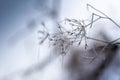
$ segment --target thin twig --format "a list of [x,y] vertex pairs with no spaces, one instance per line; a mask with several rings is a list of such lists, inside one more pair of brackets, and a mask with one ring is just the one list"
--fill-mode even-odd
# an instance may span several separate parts
[[93,5],[87,4],[88,7],[90,7],[96,11],[100,13],[106,17],[106,19],[108,19],[114,23],[119,29],[120,27],[120,25],[119,25],[111,18],[104,13],[92,6]]

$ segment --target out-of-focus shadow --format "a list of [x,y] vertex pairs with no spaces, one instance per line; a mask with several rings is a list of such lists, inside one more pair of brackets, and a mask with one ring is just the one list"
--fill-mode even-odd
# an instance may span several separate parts
[[36,9],[41,13],[46,16],[51,17],[53,19],[57,18],[59,14],[61,5],[61,0],[36,0],[35,3],[35,9]]
[[14,45],[20,41],[21,40],[33,33],[34,30],[36,29],[37,25],[35,20],[33,19],[28,22],[26,27],[19,30],[15,32],[16,33],[12,35],[8,40],[8,44],[13,45]]
[[[39,21],[41,22],[39,22],[40,24],[43,19],[45,22],[46,19],[45,18],[52,18],[50,20],[54,22],[58,19],[60,10],[61,0],[35,0],[35,4],[34,4],[36,9],[39,10],[40,15],[39,14],[38,17],[36,18],[32,19],[28,21],[27,25],[23,28],[17,31],[8,39],[8,43],[14,45],[20,41],[21,40],[33,33],[37,27],[38,20]],[[42,17],[39,17],[40,16],[42,16]],[[46,16],[44,17],[43,16]],[[41,19],[38,19],[39,18]]]

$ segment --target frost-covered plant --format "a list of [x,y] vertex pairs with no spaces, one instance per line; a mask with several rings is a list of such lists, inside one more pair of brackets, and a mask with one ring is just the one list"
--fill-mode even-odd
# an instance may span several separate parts
[[[84,45],[86,50],[87,46],[88,46],[87,41],[89,39],[101,42],[108,44],[113,44],[114,42],[114,45],[116,41],[120,39],[117,39],[113,41],[109,42],[107,41],[101,40],[87,36],[86,28],[87,30],[87,28],[91,28],[92,30],[92,25],[96,22],[102,19],[106,19],[111,21],[113,23],[119,28],[120,28],[120,26],[111,18],[104,13],[95,8],[89,4],[87,4],[88,9],[91,8],[101,14],[99,15],[95,13],[92,13],[91,16],[92,17],[88,20],[84,20],[70,19],[68,18],[64,19],[64,21],[57,23],[56,27],[58,28],[58,32],[56,33],[52,33],[54,34],[49,33],[46,31],[41,31],[40,29],[39,33],[43,34],[45,36],[41,39],[40,44],[42,44],[47,38],[50,42],[51,44],[58,48],[59,48],[60,52],[65,55],[69,50],[71,46],[76,45],[78,47],[82,46],[81,45],[81,42],[83,42],[86,44]],[[68,23],[69,25],[70,28],[71,26],[71,30],[66,29],[65,27],[60,24],[63,22],[65,22],[65,24]],[[43,25],[45,29],[47,28],[44,23],[42,23],[42,27]],[[95,18],[96,17],[98,18]]]

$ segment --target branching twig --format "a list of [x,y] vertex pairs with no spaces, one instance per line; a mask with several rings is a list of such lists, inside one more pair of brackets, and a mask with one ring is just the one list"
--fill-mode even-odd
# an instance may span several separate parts
[[106,17],[106,19],[110,20],[112,22],[119,28],[120,28],[120,25],[119,25],[111,18],[104,13],[92,6],[93,5],[87,4],[88,7],[90,7],[96,11],[100,13]]

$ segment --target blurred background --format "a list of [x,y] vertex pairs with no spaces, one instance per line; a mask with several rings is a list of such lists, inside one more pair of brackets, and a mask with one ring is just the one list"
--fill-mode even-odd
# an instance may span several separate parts
[[[38,72],[31,76],[24,79],[17,77],[21,72],[25,70],[29,67],[39,62],[43,62],[46,57],[50,55],[50,47],[47,43],[40,46],[39,43],[39,36],[40,36],[38,32],[40,29],[43,29],[43,27],[40,23],[45,22],[49,32],[54,32],[56,29],[55,23],[64,20],[65,18],[76,19],[86,19],[91,16],[92,9],[88,10],[86,5],[89,4],[100,10],[109,16],[113,19],[119,24],[120,17],[119,0],[68,0],[0,0],[0,80],[3,80],[3,77],[6,76],[8,77],[8,80],[59,80],[63,80],[65,73],[66,72],[62,71],[62,65],[61,67],[62,62],[62,58],[61,57],[57,59],[48,65],[45,69]],[[104,21],[104,22],[101,21],[97,23],[96,22],[97,28],[94,26],[95,27],[92,31],[93,33],[89,35],[95,36],[99,31],[105,32],[105,34],[111,39],[109,40],[113,40],[120,37],[119,31],[120,29],[116,27],[115,26],[114,24],[108,21]],[[101,80],[120,80],[120,76],[119,78],[120,72],[118,68],[109,67],[111,68],[105,73],[105,74]],[[115,69],[118,71],[116,74]]]

